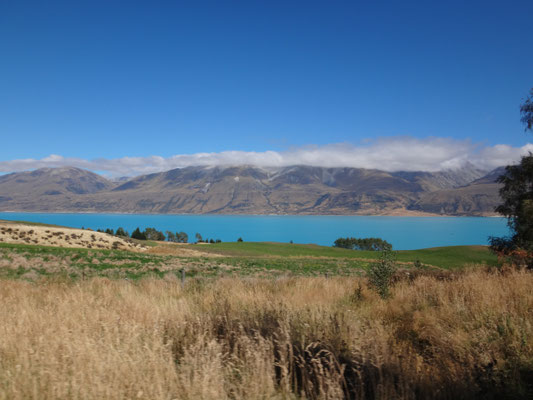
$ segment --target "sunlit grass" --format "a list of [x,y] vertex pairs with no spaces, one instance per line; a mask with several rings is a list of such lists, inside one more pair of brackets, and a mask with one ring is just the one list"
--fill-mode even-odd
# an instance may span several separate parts
[[283,278],[279,279],[233,278],[189,280],[184,288],[177,282],[145,278],[136,282],[98,278],[86,280],[46,280],[37,285],[21,281],[0,281],[0,399],[91,399],[114,398],[167,399],[363,398],[392,399],[439,398],[530,398],[533,369],[533,275],[527,272],[491,273],[478,268],[444,281],[429,277],[400,281],[392,290],[390,299],[383,300],[368,288],[364,278]]

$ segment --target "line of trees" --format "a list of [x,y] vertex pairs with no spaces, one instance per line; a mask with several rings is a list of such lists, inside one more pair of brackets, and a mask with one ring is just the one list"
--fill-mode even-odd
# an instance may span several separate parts
[[121,227],[119,227],[116,231],[116,233],[113,229],[107,228],[105,230],[101,229],[97,229],[97,232],[107,233],[108,234],[116,236],[126,237],[130,237],[129,233]]
[[[108,234],[121,237],[142,240],[167,241],[177,243],[189,243],[189,237],[187,233],[182,231],[178,232],[167,231],[164,233],[153,227],[148,227],[142,232],[138,226],[130,235],[124,228],[120,227],[115,231],[109,228],[104,229],[97,229],[97,232],[107,233]],[[204,239],[200,233],[195,234],[196,243],[221,243],[221,239],[206,238]]]
[[183,232],[176,232],[174,233],[170,231],[166,231],[167,239],[169,242],[182,243],[188,243],[188,237],[187,233]]
[[195,236],[196,239],[196,243],[211,243],[211,244],[215,243],[219,243],[223,242],[219,239],[216,239],[216,240],[212,238],[211,239],[207,238],[204,239],[200,233],[196,233]]
[[347,237],[345,238],[340,238],[336,239],[333,246],[335,247],[356,250],[383,251],[388,251],[392,250],[392,245],[386,241],[380,238],[361,238]]

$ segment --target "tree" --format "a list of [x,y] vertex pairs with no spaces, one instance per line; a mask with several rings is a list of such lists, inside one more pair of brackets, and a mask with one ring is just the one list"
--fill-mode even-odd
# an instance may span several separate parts
[[177,242],[177,235],[172,232],[167,230],[166,232],[167,240],[170,242]]
[[[490,237],[491,249],[501,255],[510,256],[513,263],[526,264],[529,268],[533,268],[533,153],[523,157],[518,165],[510,165],[506,167],[505,173],[498,178],[498,182],[504,184],[499,192],[503,203],[494,210],[507,218],[512,233],[511,237],[504,238]],[[521,120],[526,126],[526,131],[533,130],[533,88],[530,95],[520,107],[520,111],[522,116]],[[519,255],[518,260],[515,256]]]
[[123,229],[125,228],[120,227],[116,230],[115,235],[118,236],[129,237],[129,236],[128,232]]
[[203,239],[201,234],[200,233],[196,233],[195,236],[197,242],[203,242]]
[[159,231],[152,227],[147,227],[144,232],[145,235],[148,240],[160,241],[164,241],[165,239],[165,235],[160,231]]
[[188,241],[188,237],[187,233],[183,232],[178,232],[180,233],[176,233],[177,241],[180,243],[187,243]]
[[131,237],[131,238],[141,240],[145,240],[147,239],[145,233],[140,231],[139,227],[138,227],[132,232]]
[[532,88],[529,95],[524,102],[520,107],[521,117],[521,122],[525,124],[527,130],[533,130],[533,88]]
[[498,182],[504,184],[499,193],[503,203],[497,207],[495,211],[506,217],[513,236],[509,238],[491,238],[491,245],[496,251],[513,250],[519,248],[527,250],[533,250],[533,156],[531,153],[527,156],[522,157],[521,162],[517,165],[506,166],[505,173],[498,178]]

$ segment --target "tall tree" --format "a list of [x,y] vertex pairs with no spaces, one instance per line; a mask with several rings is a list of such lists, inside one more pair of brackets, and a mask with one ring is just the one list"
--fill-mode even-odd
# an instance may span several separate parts
[[523,156],[519,165],[507,166],[505,172],[497,181],[504,185],[500,190],[500,196],[504,202],[496,208],[496,211],[508,219],[508,224],[514,234],[511,239],[513,247],[533,250],[533,155]]
[[176,242],[178,241],[175,233],[171,231],[166,231],[167,240],[170,242]]
[[188,241],[188,234],[182,231],[176,233],[176,236],[178,240],[178,242],[183,243],[187,243]]
[[120,227],[116,230],[115,235],[118,236],[122,236],[127,237],[129,236],[128,232],[123,229],[125,228]]
[[[504,174],[498,178],[498,182],[503,184],[500,193],[503,203],[497,207],[496,211],[507,218],[509,226],[512,232],[512,236],[508,238],[491,238],[491,248],[499,253],[508,254],[517,254],[517,251],[521,251],[521,262],[526,263],[529,267],[533,267],[533,154],[522,157],[520,164],[507,166]],[[533,89],[531,88],[530,95],[520,107],[521,117],[521,122],[525,124],[527,131],[533,131]]]
[[131,236],[131,238],[141,240],[146,240],[146,236],[143,231],[142,233],[139,228],[138,226],[132,233]]

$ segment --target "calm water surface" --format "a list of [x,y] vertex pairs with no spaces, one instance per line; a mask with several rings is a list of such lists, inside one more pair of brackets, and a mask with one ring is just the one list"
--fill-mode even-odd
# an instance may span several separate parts
[[303,243],[314,243],[327,246],[332,245],[336,238],[349,236],[358,237],[377,237],[382,238],[393,244],[394,249],[399,250],[455,245],[487,244],[489,236],[503,236],[509,234],[505,218],[455,217],[396,217],[374,216],[312,216],[196,215],[105,214],[43,213],[0,213],[0,219],[39,222],[79,228],[104,229],[122,227],[131,233],[137,227],[141,228],[152,227],[162,231],[185,231],[192,241],[197,231],[205,238],[221,239],[223,241],[234,241],[241,236],[246,241],[269,241]]

